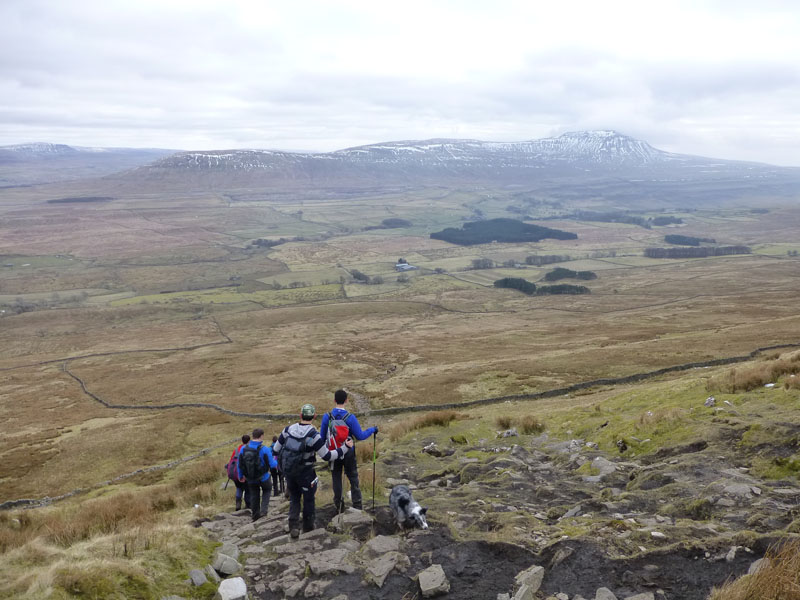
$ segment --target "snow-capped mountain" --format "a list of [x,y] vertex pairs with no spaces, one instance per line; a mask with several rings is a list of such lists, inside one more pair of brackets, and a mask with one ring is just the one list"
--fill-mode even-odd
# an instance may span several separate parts
[[173,150],[87,147],[40,142],[32,143],[0,146],[0,187],[80,179],[86,177],[97,177],[133,168],[150,162],[174,152]]
[[627,176],[639,178],[653,176],[672,178],[705,177],[733,172],[781,170],[767,165],[710,159],[661,151],[643,141],[611,131],[569,132],[558,137],[518,142],[488,142],[476,140],[435,139],[419,141],[397,141],[362,146],[325,153],[296,153],[260,150],[233,150],[178,153],[141,168],[141,173],[160,173],[164,175],[190,171],[197,176],[210,175],[237,174],[246,185],[283,179],[313,181],[320,184],[348,181],[354,183],[361,181],[408,184],[457,179],[466,182],[523,183],[545,177],[582,176]]
[[157,189],[248,190],[248,194],[285,193],[347,193],[426,186],[463,187],[522,187],[555,197],[613,197],[628,201],[662,203],[684,203],[695,198],[706,200],[754,194],[785,195],[800,191],[800,170],[670,153],[655,148],[646,142],[612,131],[568,132],[558,137],[516,142],[493,142],[465,139],[435,139],[415,141],[394,141],[349,148],[327,153],[298,153],[263,150],[240,150],[180,152],[120,176],[128,182]]

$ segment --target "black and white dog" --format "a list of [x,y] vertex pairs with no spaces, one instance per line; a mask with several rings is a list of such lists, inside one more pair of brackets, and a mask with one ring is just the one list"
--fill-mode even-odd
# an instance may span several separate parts
[[397,521],[399,527],[403,529],[418,527],[422,529],[428,529],[428,524],[426,520],[426,516],[427,508],[420,506],[418,502],[414,499],[408,487],[404,485],[398,485],[393,487],[389,499],[389,505]]

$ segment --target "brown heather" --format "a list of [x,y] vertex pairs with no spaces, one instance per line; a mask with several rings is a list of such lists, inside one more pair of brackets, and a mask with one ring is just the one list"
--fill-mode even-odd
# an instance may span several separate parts
[[770,383],[774,383],[782,376],[800,373],[800,353],[794,353],[787,358],[768,361],[759,361],[747,367],[733,368],[722,374],[709,379],[707,383],[707,390],[711,392],[733,393],[753,390]]
[[775,546],[767,554],[764,562],[759,570],[754,574],[744,576],[737,580],[714,589],[708,600],[800,600],[800,540],[795,539]]
[[520,421],[520,427],[521,433],[528,435],[542,433],[545,429],[545,424],[533,415],[525,415]]
[[423,414],[410,420],[399,423],[393,426],[389,432],[389,437],[391,441],[396,441],[413,430],[421,429],[425,427],[447,427],[454,420],[463,418],[463,414],[450,410],[442,410]]
[[144,490],[118,492],[104,497],[88,500],[72,506],[56,507],[34,510],[0,512],[0,552],[6,552],[39,537],[60,547],[68,547],[78,542],[102,535],[113,534],[139,527],[152,527],[158,524],[166,513],[177,507],[187,507],[197,503],[211,503],[217,496],[217,482],[220,478],[220,469],[216,463],[209,459],[191,465],[177,476],[177,484],[149,486]]

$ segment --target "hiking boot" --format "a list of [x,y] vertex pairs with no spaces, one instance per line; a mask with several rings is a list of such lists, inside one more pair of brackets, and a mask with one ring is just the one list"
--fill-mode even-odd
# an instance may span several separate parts
[[296,528],[292,528],[290,531],[290,535],[291,539],[298,539],[300,535],[300,530]]
[[241,499],[237,499],[235,503],[235,510],[238,511],[241,509],[242,503]]

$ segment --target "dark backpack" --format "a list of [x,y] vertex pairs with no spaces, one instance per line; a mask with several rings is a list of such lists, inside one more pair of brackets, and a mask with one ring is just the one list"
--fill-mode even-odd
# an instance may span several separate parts
[[238,453],[235,450],[226,466],[226,471],[228,478],[235,481],[239,481],[238,468]]
[[240,460],[240,469],[247,482],[255,483],[260,481],[267,471],[267,470],[260,457],[260,452],[262,447],[260,444],[254,448],[248,445],[242,449]]
[[346,412],[341,418],[334,418],[332,412],[328,414],[329,420],[326,435],[327,446],[329,450],[334,450],[343,446],[350,433],[350,429],[346,422],[351,414]]
[[293,436],[287,432],[287,438],[281,449],[281,468],[286,477],[295,478],[301,476],[306,468],[306,462],[305,458],[306,448],[306,437],[299,438]]

